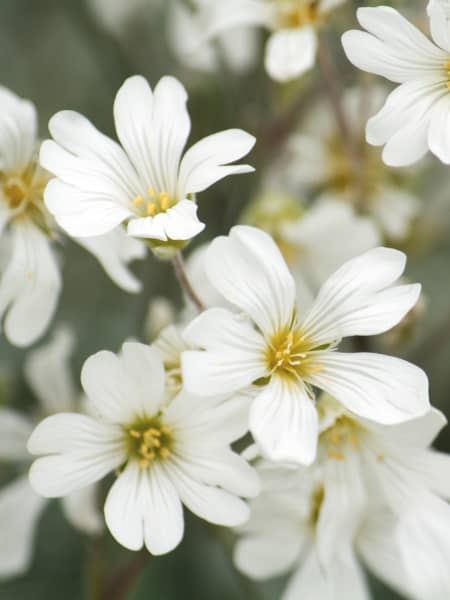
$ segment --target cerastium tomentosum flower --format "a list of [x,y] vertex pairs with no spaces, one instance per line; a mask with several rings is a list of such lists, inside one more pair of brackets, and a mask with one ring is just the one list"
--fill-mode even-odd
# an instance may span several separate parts
[[450,5],[444,0],[429,0],[428,12],[433,43],[394,9],[386,6],[360,8],[357,13],[359,22],[367,31],[350,31],[345,33],[342,40],[345,51],[350,61],[360,69],[377,74],[400,84],[389,96],[383,108],[369,120],[366,131],[367,141],[376,146],[384,145],[383,159],[390,166],[404,166],[412,164],[423,157],[428,149],[446,164],[450,164]]
[[31,453],[39,456],[30,469],[30,481],[36,491],[46,497],[64,496],[99,480],[113,470],[118,476],[107,497],[105,505],[106,524],[118,542],[130,550],[139,550],[144,544],[152,554],[166,553],[176,547],[183,537],[184,524],[182,503],[200,517],[217,524],[231,526],[244,522],[248,516],[248,506],[240,497],[251,497],[259,492],[258,476],[246,461],[230,449],[231,443],[246,432],[245,406],[240,397],[230,403],[210,406],[183,391],[167,402],[165,370],[158,349],[137,343],[125,343],[119,356],[105,350],[92,356],[83,364],[82,384],[89,399],[98,413],[98,418],[69,413],[52,416],[41,422],[30,437],[28,448]]
[[250,410],[249,422],[250,430],[266,456],[274,460],[283,460],[309,464],[315,459],[318,427],[314,396],[314,387],[325,390],[337,398],[348,409],[361,416],[383,424],[394,424],[425,414],[429,409],[427,377],[421,369],[401,359],[373,353],[347,353],[335,352],[343,337],[379,334],[393,328],[415,304],[420,292],[420,284],[392,286],[404,270],[406,258],[402,252],[381,247],[370,250],[344,264],[322,286],[311,308],[303,315],[300,299],[298,307],[294,281],[275,242],[265,233],[253,227],[235,226],[227,237],[217,237],[208,249],[205,261],[206,273],[213,285],[241,314],[222,308],[213,308],[202,313],[187,326],[184,336],[190,346],[203,349],[185,352],[182,357],[183,381],[189,391],[203,396],[232,393],[252,384],[259,390]]
[[122,146],[98,131],[84,116],[72,111],[61,111],[50,120],[49,129],[55,141],[49,139],[43,143],[40,155],[41,164],[56,176],[47,186],[44,196],[47,206],[61,227],[71,234],[82,237],[104,234],[123,222],[129,235],[150,240],[153,247],[163,253],[175,252],[205,227],[197,217],[197,207],[194,195],[230,174],[252,172],[253,168],[247,165],[228,165],[247,154],[254,145],[254,137],[239,129],[231,129],[206,137],[195,144],[181,157],[190,131],[190,119],[186,108],[187,94],[181,83],[175,78],[168,76],[162,78],[153,91],[142,76],[133,76],[126,80],[118,92],[114,104],[114,117],[117,134]]

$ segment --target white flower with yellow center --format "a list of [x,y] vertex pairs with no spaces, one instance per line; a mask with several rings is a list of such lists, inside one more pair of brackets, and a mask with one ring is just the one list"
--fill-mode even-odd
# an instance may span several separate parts
[[227,0],[227,2],[216,0],[204,8],[203,18],[207,35],[212,36],[237,27],[251,26],[264,27],[272,32],[267,42],[265,56],[265,68],[270,77],[276,81],[283,82],[296,78],[314,66],[317,48],[317,29],[326,18],[329,12],[346,0]]
[[231,526],[244,522],[248,516],[248,506],[240,497],[255,496],[259,490],[258,476],[244,459],[230,450],[230,443],[245,434],[245,405],[240,401],[209,407],[182,391],[167,405],[164,367],[157,349],[138,343],[125,343],[119,356],[105,350],[89,358],[84,365],[81,378],[85,392],[98,412],[98,418],[68,413],[49,417],[36,428],[29,440],[29,452],[40,456],[30,469],[30,482],[37,492],[48,497],[63,496],[99,480],[112,471],[118,471],[118,476],[108,494],[105,505],[106,523],[114,537],[126,548],[138,551],[144,544],[152,554],[166,553],[176,547],[183,537],[184,522],[182,503],[200,517],[217,524]]
[[[44,509],[47,505],[47,501],[41,497],[31,488],[26,472],[33,458],[27,451],[27,441],[37,422],[36,413],[32,419],[11,408],[0,407],[0,459],[2,463],[19,465],[19,475],[12,481],[0,488],[0,527],[3,539],[8,542],[0,545],[0,578],[15,576],[27,570],[32,557],[34,537],[38,521]],[[63,411],[76,410],[79,405],[79,399],[70,371],[69,358],[72,352],[74,343],[73,335],[68,329],[59,328],[47,344],[31,352],[25,359],[24,368],[26,381],[37,399],[37,413],[42,417]],[[65,515],[72,525],[88,534],[97,534],[102,530],[103,521],[97,506],[97,486],[88,486],[82,490],[76,491],[63,499],[62,506]]]
[[181,157],[190,131],[190,120],[186,108],[187,94],[181,83],[173,77],[163,77],[153,91],[142,76],[133,76],[125,81],[116,96],[114,107],[115,127],[122,146],[101,133],[84,117],[76,112],[64,111],[58,113],[50,120],[49,129],[55,141],[48,140],[43,143],[40,155],[41,164],[56,176],[48,185],[45,192],[46,204],[60,226],[71,235],[85,237],[105,234],[124,222],[129,236],[154,240],[161,245],[171,241],[175,244],[187,241],[203,230],[204,226],[197,218],[197,207],[193,195],[204,190],[217,181],[230,174],[252,172],[252,168],[246,165],[228,165],[249,152],[255,141],[253,137],[241,130],[233,129],[214,134],[197,142]]
[[[54,252],[54,244],[59,234],[56,224],[44,203],[43,193],[51,175],[38,164],[37,114],[34,106],[30,101],[22,99],[7,89],[0,87],[0,231],[2,246],[0,267],[2,272],[0,283],[0,317],[6,314],[4,321],[4,332],[9,341],[18,346],[25,346],[34,342],[46,329],[55,311],[61,288],[61,277],[57,258]],[[128,238],[123,231],[117,229],[106,235],[76,241],[94,255],[114,282],[126,291],[137,292],[141,284],[127,267],[128,261],[145,256],[146,248],[141,242]]]
[[216,238],[209,248],[205,263],[207,276],[222,296],[243,314],[237,314],[224,308],[206,310],[187,326],[184,336],[190,346],[205,349],[185,352],[182,357],[183,381],[189,391],[203,396],[232,393],[254,383],[260,391],[250,409],[250,430],[266,455],[272,459],[311,463],[315,458],[318,429],[313,387],[321,388],[336,397],[352,412],[377,422],[388,424],[402,422],[426,413],[429,409],[427,376],[420,369],[402,359],[371,353],[346,354],[334,351],[342,338],[357,335],[373,335],[387,331],[401,320],[417,301],[421,285],[392,286],[404,270],[406,258],[402,252],[385,248],[375,248],[347,262],[323,284],[311,308],[302,316],[302,306],[297,307],[294,281],[275,242],[266,233],[252,227],[238,226],[232,229],[229,236]]
[[405,424],[387,427],[377,426],[356,418],[324,394],[319,401],[322,433],[319,442],[319,459],[313,466],[294,471],[259,460],[257,467],[262,483],[262,492],[251,504],[251,518],[239,531],[241,536],[236,546],[234,557],[237,567],[253,579],[264,579],[292,571],[281,600],[307,598],[313,600],[331,600],[336,599],[367,600],[371,597],[360,563],[406,597],[419,600],[446,599],[450,590],[450,577],[445,564],[449,551],[450,509],[445,501],[450,493],[449,479],[450,457],[428,448],[447,420],[437,411],[431,411],[425,416]]
[[350,61],[360,69],[380,75],[400,85],[389,96],[382,110],[370,119],[367,125],[366,136],[369,143],[378,146],[384,145],[383,158],[386,164],[397,167],[413,164],[424,156],[429,150],[445,163],[450,165],[450,6],[441,0],[431,0],[428,5],[432,42],[392,7],[359,8],[357,14],[359,22],[367,31],[347,31],[342,38],[344,49]]

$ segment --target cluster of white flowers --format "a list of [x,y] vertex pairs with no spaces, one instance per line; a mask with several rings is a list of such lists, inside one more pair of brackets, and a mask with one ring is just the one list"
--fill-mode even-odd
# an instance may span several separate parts
[[[450,596],[450,457],[430,448],[447,419],[430,404],[427,374],[403,358],[367,351],[366,339],[400,326],[420,300],[421,285],[401,280],[406,266],[406,253],[383,245],[384,241],[405,242],[420,204],[376,155],[362,181],[353,155],[346,156],[342,136],[320,103],[308,119],[321,127],[294,131],[256,197],[231,231],[194,250],[185,267],[181,251],[206,227],[197,214],[197,195],[227,176],[253,172],[251,165],[235,164],[252,150],[256,138],[241,129],[228,129],[202,139],[183,152],[191,130],[186,90],[176,77],[164,76],[153,90],[142,76],[132,76],[123,83],[114,100],[114,122],[119,143],[100,132],[80,113],[64,110],[49,120],[51,138],[38,144],[35,106],[5,89],[0,89],[0,220],[1,244],[0,313],[8,341],[19,346],[29,346],[44,333],[52,319],[62,284],[56,247],[66,234],[94,255],[117,286],[134,293],[141,287],[127,263],[148,253],[172,262],[186,298],[179,314],[160,297],[152,304],[145,327],[151,344],[127,340],[118,353],[103,350],[87,358],[80,373],[83,392],[76,390],[68,363],[75,339],[68,329],[58,329],[50,342],[27,356],[24,376],[40,402],[33,422],[10,408],[0,407],[0,459],[18,463],[19,477],[0,491],[0,525],[11,543],[0,546],[0,576],[21,573],[30,562],[34,526],[48,498],[61,497],[68,520],[85,532],[96,535],[105,526],[121,546],[158,555],[172,551],[184,536],[183,506],[207,522],[236,529],[235,564],[243,573],[257,580],[291,572],[282,600],[366,600],[370,595],[361,564],[402,594],[417,600],[447,600]],[[428,10],[434,44],[391,7],[359,8],[358,19],[367,32],[351,31],[343,36],[344,49],[352,64],[401,84],[367,125],[367,142],[384,146],[383,161],[393,167],[410,165],[430,151],[446,164],[450,163],[450,5],[443,0],[430,0]],[[313,67],[320,42],[319,28],[344,0],[195,0],[196,13],[178,5],[174,31],[188,31],[208,47],[207,60],[196,64],[214,70],[219,49],[210,40],[218,34],[227,48],[227,29],[260,26],[270,30],[265,57],[266,72],[279,82],[295,78]],[[361,100],[361,90],[350,90],[344,98],[344,118],[350,122]],[[105,499],[97,482],[113,473]],[[298,187],[311,200],[300,203],[292,197]],[[359,122],[346,131],[359,143]],[[189,54],[178,38],[179,53]]]

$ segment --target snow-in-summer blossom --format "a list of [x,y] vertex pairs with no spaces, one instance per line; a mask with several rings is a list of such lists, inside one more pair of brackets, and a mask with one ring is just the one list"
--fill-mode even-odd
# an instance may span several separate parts
[[[357,600],[368,600],[370,595],[360,562],[381,579],[407,597],[419,600],[437,598],[444,600],[450,592],[450,580],[444,559],[450,548],[448,537],[450,510],[445,500],[449,497],[448,472],[450,465],[449,457],[428,448],[447,420],[439,411],[431,411],[425,416],[404,424],[392,426],[378,426],[356,418],[324,393],[317,402],[321,417],[318,459],[313,466],[295,471],[262,461],[257,466],[262,482],[262,494],[251,502],[252,513],[249,521],[239,529],[241,536],[235,548],[235,562],[242,571],[254,579],[263,579],[285,573],[292,572],[281,600],[294,600],[301,597],[324,600],[339,598]],[[426,568],[417,568],[427,553]],[[441,533],[435,526],[441,524]]]
[[384,6],[359,8],[357,14],[360,24],[367,31],[349,31],[344,34],[342,40],[347,57],[358,68],[384,77],[400,85],[391,93],[382,109],[368,121],[366,132],[367,142],[377,146],[384,146],[383,157],[386,164],[396,167],[410,165],[421,159],[429,150],[446,164],[450,164],[450,7],[444,0],[430,0],[427,8],[433,42],[393,8]]
[[[0,290],[0,316],[5,315],[4,332],[9,341],[18,346],[26,346],[32,343],[45,332],[55,311],[61,288],[60,270],[54,247],[59,235],[56,223],[44,204],[43,192],[51,175],[38,164],[37,112],[32,103],[19,97],[5,88],[0,88],[0,232],[2,243]],[[145,246],[136,240],[130,239],[120,230],[116,230],[107,235],[86,240],[81,244],[97,258],[105,270],[117,285],[130,292],[137,292],[141,285],[127,267],[127,263],[136,258],[144,258],[146,251]]]
[[[31,488],[25,469],[31,462],[32,458],[27,451],[27,441],[37,423],[36,414],[32,420],[13,408],[1,407],[0,412],[0,460],[5,463],[16,463],[19,467],[19,477],[0,488],[0,526],[4,542],[0,546],[0,577],[10,577],[20,574],[28,568],[32,555],[35,528],[47,502]],[[63,411],[76,410],[79,405],[79,399],[70,371],[69,358],[73,348],[74,341],[72,333],[67,329],[59,328],[49,342],[30,353],[27,357],[24,364],[25,377],[29,386],[38,400],[38,414],[43,417]],[[89,534],[95,534],[102,530],[103,521],[97,506],[97,491],[95,486],[88,486],[82,490],[74,492],[63,499],[62,505],[65,515],[72,525]]]
[[208,136],[195,144],[181,157],[190,131],[190,119],[186,108],[187,94],[181,83],[175,78],[168,76],[162,78],[153,91],[142,76],[133,76],[126,80],[117,93],[114,104],[114,117],[117,134],[122,146],[98,131],[83,115],[72,111],[61,111],[50,119],[49,128],[54,140],[47,140],[42,145],[40,156],[41,164],[57,177],[49,182],[45,191],[46,205],[60,226],[71,235],[85,237],[105,234],[124,222],[129,236],[153,240],[156,245],[166,250],[171,241],[176,248],[203,230],[204,226],[197,217],[197,207],[194,196],[228,175],[254,171],[250,166],[229,164],[246,155],[254,145],[255,139],[243,130],[231,129]]
[[248,517],[248,505],[240,498],[258,495],[259,480],[253,468],[242,458],[230,449],[231,442],[242,437],[246,429],[246,407],[241,398],[224,404],[208,406],[183,390],[168,403],[167,398],[164,365],[157,349],[132,342],[124,344],[119,356],[105,350],[92,356],[84,363],[81,376],[83,388],[98,414],[97,418],[69,413],[52,416],[41,422],[30,437],[28,448],[31,453],[39,456],[30,469],[31,484],[39,494],[49,497],[64,496],[99,480],[114,470],[119,474],[109,492],[105,504],[106,524],[117,541],[128,549],[137,550],[145,545],[152,554],[163,554],[175,548],[183,538],[184,522],[182,505],[209,522],[229,526],[241,525]]
[[420,292],[420,284],[393,286],[405,268],[406,257],[402,252],[381,247],[370,250],[344,264],[322,286],[311,308],[304,312],[301,304],[297,307],[295,283],[275,242],[263,231],[247,226],[235,226],[228,235],[216,238],[209,248],[205,263],[206,273],[212,284],[228,302],[242,312],[238,313],[222,308],[212,308],[202,313],[187,326],[184,336],[189,345],[202,350],[184,352],[182,358],[183,382],[189,391],[204,396],[236,392],[253,384],[259,392],[252,404],[249,417],[250,430],[266,456],[274,460],[283,460],[309,464],[315,459],[318,427],[313,387],[321,388],[334,396],[354,413],[382,424],[398,423],[425,414],[429,409],[427,377],[421,369],[401,359],[373,353],[336,353],[337,345],[343,337],[379,334],[388,330],[400,321],[415,304]]
[[[296,195],[304,194],[314,198],[316,203],[323,200],[338,200],[352,205],[358,213],[371,217],[389,242],[401,243],[411,234],[412,226],[420,211],[420,200],[410,189],[414,181],[412,169],[404,170],[389,168],[382,161],[379,149],[366,145],[358,160],[350,155],[329,102],[324,99],[306,111],[297,129],[292,133],[278,158],[272,163],[265,177],[265,187],[288,191]],[[384,87],[372,85],[368,90],[361,88],[348,88],[342,96],[341,107],[356,147],[363,148],[365,124],[368,116],[379,110],[384,103],[387,93]]]
[[223,60],[231,71],[240,74],[244,74],[254,67],[259,57],[259,32],[252,27],[237,28],[219,35],[214,39],[198,44],[204,35],[202,20],[199,16],[199,11],[203,11],[213,4],[216,0],[196,0],[191,3],[192,8],[182,0],[176,0],[171,3],[168,17],[167,34],[171,49],[180,63],[189,68],[203,72],[218,72]]
[[346,0],[273,0],[217,0],[209,2],[203,9],[204,13],[200,18],[204,21],[204,28],[208,38],[236,27],[253,26],[266,28],[271,32],[265,49],[265,68],[271,78],[280,82],[285,82],[298,77],[311,68],[315,62],[318,41],[317,36],[317,29],[327,17],[329,13]]

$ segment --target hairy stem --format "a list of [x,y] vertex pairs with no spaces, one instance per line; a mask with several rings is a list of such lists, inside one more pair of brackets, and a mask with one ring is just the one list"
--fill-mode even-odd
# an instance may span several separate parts
[[196,293],[191,284],[188,277],[185,267],[184,261],[181,253],[179,251],[172,260],[172,264],[174,269],[175,274],[179,282],[182,289],[195,306],[199,312],[205,311],[205,307],[202,301]]

